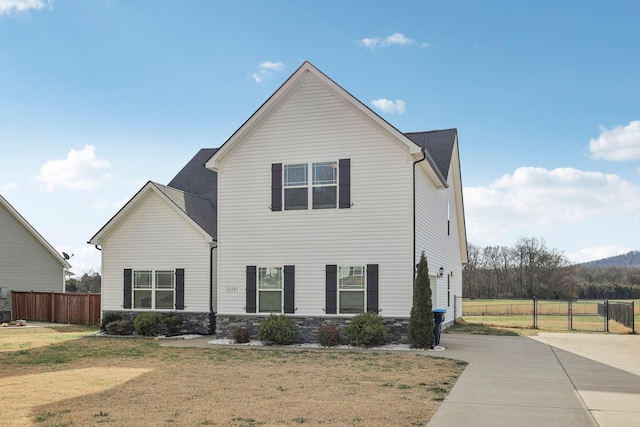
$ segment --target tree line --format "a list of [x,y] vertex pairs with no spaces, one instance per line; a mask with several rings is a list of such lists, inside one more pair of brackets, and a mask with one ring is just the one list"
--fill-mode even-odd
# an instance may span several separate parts
[[513,247],[503,246],[489,246],[482,248],[473,244],[468,245],[468,263],[463,271],[463,296],[474,298],[530,298],[535,297],[543,299],[602,299],[606,298],[617,299],[640,298],[640,267],[598,267],[572,264],[561,251],[548,247],[543,239],[520,237]]
[[101,277],[99,273],[89,270],[90,271],[85,271],[79,279],[71,278],[67,280],[65,286],[66,292],[73,293],[101,293]]

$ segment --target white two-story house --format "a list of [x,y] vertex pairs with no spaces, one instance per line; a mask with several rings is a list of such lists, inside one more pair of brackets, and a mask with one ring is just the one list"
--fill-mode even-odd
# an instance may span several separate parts
[[[462,314],[453,297],[462,295],[462,267],[468,260],[457,131],[453,129],[402,134],[307,61],[218,149],[202,150],[166,187],[150,182],[89,242],[101,246],[103,257],[103,311],[141,312],[147,310],[179,310],[186,314],[193,310],[194,326],[209,316],[207,327],[226,337],[235,325],[253,328],[272,312],[294,317],[305,340],[313,340],[318,326],[329,322],[343,327],[352,316],[365,311],[377,311],[390,329],[390,340],[405,341],[416,265],[423,250],[429,262],[434,308],[447,308],[446,325]],[[173,228],[189,228],[189,233],[173,232]],[[144,307],[136,294],[148,296]],[[142,240],[134,238],[146,232]]]

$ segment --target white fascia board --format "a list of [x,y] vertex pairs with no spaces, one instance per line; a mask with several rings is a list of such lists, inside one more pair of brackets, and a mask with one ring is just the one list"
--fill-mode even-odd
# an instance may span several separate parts
[[192,219],[178,206],[152,182],[153,190],[181,216],[186,221],[191,225],[202,235],[206,242],[210,243],[215,241],[212,236],[211,236],[201,227]]
[[15,218],[19,222],[46,248],[61,264],[65,268],[71,268],[72,266],[65,260],[63,256],[56,251],[40,234],[14,207],[5,199],[0,194],[0,202]]
[[151,191],[157,194],[170,206],[199,232],[208,241],[213,241],[213,237],[211,236],[197,224],[181,209],[156,186],[156,183],[149,181],[99,230],[87,243],[94,245],[101,245],[104,236],[117,226],[130,212],[137,208],[142,199]]
[[422,155],[421,147],[414,143],[393,126],[323,73],[306,60],[264,104],[231,136],[205,164],[207,168],[217,172],[224,157],[231,151],[238,140],[244,139],[292,93],[304,82],[304,78],[308,73],[312,73],[324,83],[330,92],[340,99],[348,106],[361,113],[382,129],[401,145],[405,147],[411,155]]
[[152,185],[152,181],[149,181],[115,214],[87,243],[94,245],[101,245],[103,237],[112,229],[136,206],[138,202],[149,190]]
[[[437,168],[434,161],[426,149],[424,151],[425,159],[418,164],[422,169],[425,174],[432,184],[438,189],[443,189],[448,188],[448,184],[447,179],[437,172]],[[422,155],[413,157],[417,160],[422,159]]]
[[458,231],[460,250],[462,263],[465,264],[468,262],[468,255],[466,225],[462,185],[460,161],[457,134],[454,142],[453,153],[451,162],[450,173],[452,174],[454,191],[455,203]]
[[220,166],[222,159],[231,152],[239,140],[245,139],[261,123],[268,117],[287,96],[303,83],[304,77],[310,70],[306,65],[312,65],[306,62],[283,83],[254,113],[241,127],[237,129],[234,133],[216,152],[205,164],[205,167],[217,172]]

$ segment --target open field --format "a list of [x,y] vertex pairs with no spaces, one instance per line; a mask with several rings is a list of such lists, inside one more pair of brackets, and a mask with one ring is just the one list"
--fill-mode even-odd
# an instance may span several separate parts
[[[533,300],[482,299],[464,300],[463,302],[463,316],[466,322],[476,324],[481,324],[489,326],[519,328],[533,328]],[[569,327],[568,322],[568,301],[538,300],[538,314],[537,321],[539,330],[556,332],[567,331]],[[598,301],[579,300],[573,302],[571,307],[573,315],[572,329],[581,332],[601,332],[605,330],[604,318],[598,315]],[[609,324],[609,331],[613,333],[631,333],[631,329],[611,320]],[[639,307],[640,303],[636,301],[634,306],[636,331],[640,331],[640,320]]]
[[267,348],[218,349],[161,347],[157,340],[85,336],[96,331],[76,328],[7,329],[0,330],[0,425],[6,426],[148,425],[192,426],[207,425],[248,427],[255,426],[329,425],[334,426],[423,426],[430,419],[465,367],[467,363],[406,352],[372,352]]

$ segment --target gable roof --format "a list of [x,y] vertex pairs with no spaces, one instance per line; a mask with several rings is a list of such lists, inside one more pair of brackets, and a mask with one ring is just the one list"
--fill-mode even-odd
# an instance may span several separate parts
[[441,174],[429,152],[424,151],[423,147],[405,135],[323,73],[309,62],[305,61],[258,109],[217,151],[206,163],[206,167],[214,171],[218,169],[220,161],[233,149],[234,145],[243,140],[248,135],[283,102],[303,83],[306,75],[311,73],[322,81],[330,92],[345,103],[351,106],[369,119],[375,125],[381,129],[402,146],[406,147],[409,153],[417,159],[421,158],[424,152],[429,167],[424,170],[438,187],[442,188],[447,186],[446,177]]
[[63,256],[54,249],[29,223],[23,216],[19,214],[15,208],[0,194],[0,205],[4,206],[8,212],[12,214],[18,222],[22,224],[41,244],[45,247],[64,268],[71,268],[72,266],[65,260]]
[[125,216],[127,212],[134,208],[148,191],[154,191],[162,197],[166,202],[204,234],[213,240],[217,240],[217,173],[204,167],[205,163],[218,149],[206,148],[200,150],[178,173],[169,183],[169,186],[150,181],[141,189],[90,239],[88,243],[97,245],[106,233]]
[[178,189],[152,182],[153,185],[169,199],[196,224],[204,230],[215,240],[217,235],[217,231],[216,227],[217,221],[217,213],[209,199],[187,192]]
[[418,145],[426,150],[429,154],[435,166],[442,177],[446,180],[448,176],[455,143],[457,136],[457,129],[452,129],[405,133],[404,135]]

